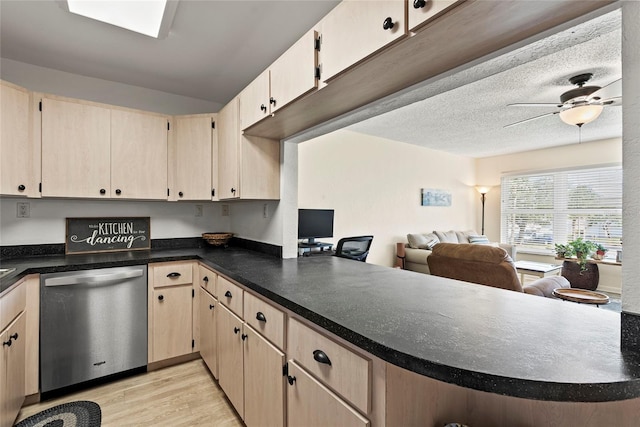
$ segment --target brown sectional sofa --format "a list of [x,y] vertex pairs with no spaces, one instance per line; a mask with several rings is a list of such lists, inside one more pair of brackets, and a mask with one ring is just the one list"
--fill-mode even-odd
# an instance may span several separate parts
[[434,247],[428,259],[430,274],[443,277],[531,294],[546,297],[553,297],[553,290],[557,288],[567,288],[571,286],[565,277],[558,276],[543,278],[525,286],[521,284],[514,262],[507,252],[503,248],[484,245],[441,243]]
[[[435,244],[440,243],[470,244],[470,239],[482,241],[474,238],[479,237],[484,237],[472,229],[464,231],[458,231],[454,230],[446,231],[434,231],[431,233],[424,233],[408,234],[407,239],[408,243],[398,243],[397,254],[401,259],[404,269],[430,274],[430,272],[427,260],[432,251],[431,243]],[[487,238],[484,244],[501,247],[515,260],[516,256],[516,246],[494,242],[489,242]]]

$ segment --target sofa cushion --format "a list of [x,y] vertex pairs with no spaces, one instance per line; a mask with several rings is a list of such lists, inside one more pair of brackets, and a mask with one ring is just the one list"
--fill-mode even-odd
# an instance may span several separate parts
[[553,294],[553,290],[559,288],[570,288],[570,283],[566,278],[562,276],[551,276],[544,278],[538,279],[534,282],[524,286],[524,292],[528,294],[546,297],[554,298]]
[[410,247],[416,249],[431,249],[436,244],[440,242],[435,234],[431,233],[425,234],[408,234],[407,239]]
[[458,237],[456,233],[456,231],[452,230],[448,231],[433,231],[433,232],[437,237],[441,243],[459,243]]
[[468,238],[468,242],[472,244],[490,244],[490,242],[487,236],[483,235],[470,235]]

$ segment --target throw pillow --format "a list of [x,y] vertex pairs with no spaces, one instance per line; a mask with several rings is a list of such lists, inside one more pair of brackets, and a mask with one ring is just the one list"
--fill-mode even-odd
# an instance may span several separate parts
[[433,233],[436,235],[440,242],[445,243],[459,243],[458,240],[455,230],[451,230],[446,232],[442,231],[434,231]]
[[471,235],[468,237],[469,243],[474,244],[490,244],[490,242],[486,235]]
[[408,234],[407,237],[408,242],[410,247],[416,249],[426,249],[427,247],[427,243],[429,242],[426,237],[422,234]]
[[435,245],[441,242],[439,240],[437,237],[435,237],[427,243],[426,248],[426,249],[431,250],[432,250]]

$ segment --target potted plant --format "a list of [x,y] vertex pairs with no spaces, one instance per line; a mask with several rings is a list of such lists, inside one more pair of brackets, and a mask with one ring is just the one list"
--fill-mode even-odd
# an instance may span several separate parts
[[562,259],[571,257],[572,253],[572,249],[569,245],[561,244],[555,244],[555,248],[556,256],[557,259]]
[[598,260],[602,260],[606,254],[607,250],[602,244],[597,243],[596,246],[595,253],[591,256],[595,259]]
[[586,270],[587,261],[592,253],[596,250],[596,246],[592,241],[584,240],[580,237],[572,241],[568,242],[568,246],[570,246],[577,259],[580,266],[580,270],[581,272]]

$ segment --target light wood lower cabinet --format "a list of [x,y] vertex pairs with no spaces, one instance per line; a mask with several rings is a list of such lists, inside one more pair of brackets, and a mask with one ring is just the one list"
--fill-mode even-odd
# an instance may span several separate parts
[[8,427],[12,425],[22,405],[25,395],[25,354],[26,332],[26,316],[24,310],[18,316],[4,331],[0,333],[0,342],[2,346],[0,353],[0,427]]
[[149,362],[155,362],[190,353],[192,349],[192,289],[190,285],[169,288],[155,289],[152,295],[152,302],[153,321],[152,326],[153,334]]
[[288,366],[287,407],[287,425],[292,426],[369,426],[369,421],[353,409],[330,390],[307,373],[293,361],[289,361]]
[[219,375],[219,384],[240,416],[244,419],[244,381],[243,358],[243,348],[242,337],[244,334],[242,320],[235,315],[225,307],[220,305],[218,315],[218,353]]
[[200,288],[199,316],[200,324],[200,354],[205,363],[215,378],[219,379],[218,370],[218,358],[217,335],[217,320],[219,308],[217,300],[203,288]]
[[149,264],[148,309],[148,363],[156,362],[191,353],[199,350],[196,344],[199,329],[197,300],[192,281],[194,275],[193,270],[197,270],[198,263],[190,262],[173,262]]
[[244,358],[244,422],[249,427],[284,427],[285,403],[285,378],[283,374],[283,367],[285,363],[285,354],[270,343],[245,323],[243,328]]

